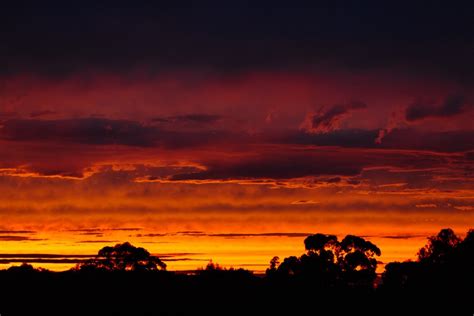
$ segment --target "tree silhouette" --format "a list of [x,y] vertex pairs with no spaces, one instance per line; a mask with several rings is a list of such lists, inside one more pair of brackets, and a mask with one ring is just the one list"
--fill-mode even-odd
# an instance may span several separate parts
[[275,274],[280,263],[280,258],[278,256],[274,256],[270,261],[270,265],[268,269],[266,270],[266,274],[269,275],[273,275]]
[[127,242],[121,244],[117,244],[113,247],[109,246],[100,249],[96,258],[90,260],[78,266],[80,270],[94,270],[117,271],[151,271],[166,270],[166,264],[157,257],[152,255],[145,249],[141,247],[136,247]]
[[206,266],[205,270],[208,271],[220,271],[225,270],[217,263],[215,263],[211,260]]
[[305,248],[308,252],[314,252],[320,254],[322,251],[327,250],[333,250],[338,247],[338,243],[337,238],[335,235],[327,235],[319,233],[309,236],[304,240]]
[[381,250],[374,244],[360,237],[352,235],[348,235],[339,243],[339,248],[338,261],[346,282],[360,286],[371,287],[376,277],[377,260],[375,257],[381,255]]
[[424,247],[419,250],[418,255],[419,261],[429,262],[435,264],[442,263],[453,253],[460,242],[460,238],[456,236],[453,230],[448,228],[449,229],[442,229],[436,236],[428,237],[428,244]]
[[270,262],[270,266],[267,270],[267,276],[271,277],[288,278],[294,277],[298,278],[304,282],[310,282],[316,286],[323,287],[334,287],[343,285],[353,287],[372,287],[376,274],[377,261],[375,257],[381,255],[380,249],[372,243],[360,237],[348,235],[340,243],[335,235],[329,235],[318,233],[307,237],[304,242],[306,253],[299,257],[293,256],[284,259],[280,265],[275,258]]
[[450,229],[443,229],[435,236],[429,237],[427,245],[420,249],[418,253],[418,260],[415,262],[395,262],[387,264],[382,279],[382,288],[386,290],[400,290],[417,291],[421,290],[447,296],[452,295],[452,290],[471,287],[474,282],[474,230],[469,230],[464,240],[459,237]]
[[276,271],[277,271],[278,275],[290,276],[291,275],[298,275],[300,274],[302,270],[302,266],[301,261],[298,257],[294,256],[289,256],[291,257],[284,258],[283,262],[279,265]]
[[463,241],[458,244],[458,260],[463,262],[467,265],[471,267],[471,272],[474,268],[474,230],[472,229],[470,230],[469,230],[466,236]]

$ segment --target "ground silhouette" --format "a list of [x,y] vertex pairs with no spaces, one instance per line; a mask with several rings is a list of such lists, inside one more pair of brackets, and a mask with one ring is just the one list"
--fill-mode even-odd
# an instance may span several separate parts
[[443,229],[435,236],[429,237],[427,245],[419,250],[417,261],[387,263],[380,282],[376,282],[377,257],[381,255],[381,251],[377,246],[361,237],[349,235],[339,241],[335,235],[315,234],[304,239],[304,252],[300,257],[272,258],[265,275],[260,276],[244,269],[224,268],[211,261],[206,267],[189,274],[167,271],[164,262],[144,249],[125,243],[102,248],[96,257],[64,273],[35,268],[27,263],[0,271],[0,314],[5,315],[182,315],[207,313],[212,315],[235,314],[279,314],[291,307],[292,314],[326,314],[327,308],[343,313],[385,314],[385,311],[404,313],[408,310],[437,311],[441,308],[449,308],[455,315],[457,310],[472,314],[472,285],[474,281],[474,231],[470,230],[464,238],[457,237],[451,229]]

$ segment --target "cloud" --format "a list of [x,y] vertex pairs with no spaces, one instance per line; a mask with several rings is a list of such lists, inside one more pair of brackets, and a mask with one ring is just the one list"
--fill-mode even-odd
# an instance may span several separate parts
[[82,254],[29,254],[21,253],[17,254],[13,253],[0,253],[0,258],[28,258],[32,259],[45,258],[52,258],[50,259],[59,258],[82,258],[89,259],[95,256],[95,253],[94,255]]
[[144,125],[138,122],[129,120],[115,120],[99,118],[80,118],[76,119],[47,120],[31,119],[14,119],[5,121],[0,131],[0,138],[12,141],[56,141],[76,143],[96,145],[101,145],[114,144],[143,147],[152,146],[156,141],[159,134],[156,128]]
[[431,204],[416,204],[415,207],[418,208],[434,208],[439,207],[435,204],[429,203]]
[[240,181],[249,180],[272,180],[279,181],[309,177],[313,179],[314,184],[336,185],[342,182],[343,177],[359,175],[365,169],[387,167],[403,170],[424,170],[438,167],[443,167],[445,163],[454,159],[460,163],[464,162],[464,157],[456,154],[437,154],[426,152],[407,150],[346,149],[342,148],[321,147],[311,148],[291,146],[287,147],[281,146],[267,149],[249,156],[243,156],[238,159],[231,159],[211,160],[203,162],[204,170],[188,173],[179,173],[169,177],[168,181],[186,181],[190,180],[203,182],[216,180],[223,181],[236,180]]
[[74,229],[66,230],[70,232],[89,233],[100,233],[106,231],[138,231],[144,229],[140,227],[119,227],[117,228],[88,228],[78,229]]
[[204,237],[221,237],[225,238],[256,237],[305,237],[311,234],[310,233],[292,232],[281,232],[259,233],[207,233],[203,231],[178,231],[180,232],[166,233],[157,233],[139,234],[135,237],[154,237],[177,236]]
[[212,161],[206,166],[206,170],[190,173],[177,174],[169,177],[169,180],[206,180],[257,179],[290,179],[310,176],[331,175],[355,175],[359,174],[363,167],[363,163],[359,161],[351,161],[342,157],[336,157],[331,161],[324,158],[331,155],[308,153],[273,153],[273,155],[262,155],[254,158],[223,162]]
[[394,239],[399,239],[403,240],[407,239],[426,238],[426,236],[429,234],[399,234],[397,235],[368,235],[362,236],[360,237],[367,238],[375,238]]
[[[0,137],[10,140],[0,140],[2,147],[2,157],[0,161],[0,176],[5,177],[80,180],[92,178],[97,181],[128,182],[210,182],[234,181],[238,183],[248,182],[253,184],[274,185],[279,181],[310,177],[313,185],[348,185],[347,177],[357,176],[365,168],[388,166],[404,169],[440,167],[440,160],[449,163],[452,157],[443,153],[465,152],[474,148],[474,131],[424,132],[414,129],[397,129],[385,138],[383,144],[377,145],[373,143],[377,130],[338,130],[323,134],[309,134],[295,129],[278,132],[266,131],[253,136],[236,133],[228,133],[189,131],[165,131],[134,121],[103,119],[28,120],[9,120],[0,131]],[[105,136],[93,131],[98,127],[105,131],[108,124],[113,129],[121,130]],[[122,144],[143,143],[140,138],[147,140],[149,145],[132,148]],[[461,164],[471,156],[468,152],[454,158]],[[129,125],[138,127],[128,134],[127,129]],[[110,146],[116,139],[123,146]],[[89,123],[93,126],[92,131],[88,130]]]
[[23,263],[41,263],[64,264],[73,264],[82,263],[94,257],[96,255],[78,254],[28,254],[20,253],[22,254],[8,253],[2,253],[0,256],[0,264]]
[[[265,141],[275,143],[324,146],[336,146],[348,148],[375,148],[398,149],[407,149],[424,150],[444,152],[465,151],[474,148],[474,130],[432,131],[421,131],[413,127],[397,128],[394,127],[388,130],[383,130],[342,129],[333,131],[323,134],[313,134],[295,130],[289,130],[273,135],[266,135]],[[383,143],[373,141],[382,132]]]
[[396,129],[390,130],[388,134],[384,134],[383,142],[375,145],[378,147],[396,149],[396,148],[405,149],[421,150],[443,152],[461,152],[471,150],[474,146],[474,130],[442,131],[421,131],[414,128],[398,128]]
[[153,122],[166,123],[177,123],[198,124],[212,124],[216,123],[222,119],[222,116],[218,115],[210,114],[186,114],[182,115],[163,117],[157,117],[152,119]]
[[450,117],[464,113],[472,109],[474,103],[468,103],[466,97],[462,95],[457,95],[453,94],[446,97],[444,101],[439,104],[435,104],[421,100],[416,101],[407,107],[405,113],[405,119],[409,122],[413,122],[424,119],[431,118],[437,118]]
[[138,231],[144,229],[140,227],[124,227],[122,228],[112,228],[107,230],[116,231]]
[[78,235],[91,236],[99,237],[103,237],[103,233],[89,232],[81,232],[83,233],[78,233]]
[[[95,257],[97,255],[90,255],[70,254],[72,255],[64,254],[16,254],[12,253],[10,254],[0,254],[0,264],[23,263],[37,263],[60,264],[76,264],[83,263]],[[194,255],[202,255],[202,253],[165,253],[163,254],[159,254],[159,257],[166,261],[209,261],[209,259],[191,258],[185,256]],[[94,241],[83,241],[89,243],[97,243]]]
[[[445,97],[445,98],[442,102],[437,104],[434,102],[420,99],[405,107],[400,107],[392,113],[386,127],[379,130],[378,135],[374,142],[377,144],[381,144],[385,137],[401,127],[401,126],[412,125],[426,119],[435,118],[442,119],[451,118],[470,111],[474,108],[474,103],[468,101],[464,95],[458,94],[452,94]],[[454,143],[463,143],[458,141]]]
[[14,258],[10,259],[0,259],[0,264],[22,263],[40,263],[61,264],[75,264],[82,263],[86,261],[86,259],[50,259],[44,258],[46,259],[40,258],[35,259],[33,258],[22,259],[20,258]]
[[117,243],[121,241],[118,240],[82,240],[80,241],[75,242],[77,243]]
[[455,206],[453,207],[459,210],[466,211],[474,211],[474,206],[466,205],[462,206]]
[[3,241],[39,241],[44,240],[46,239],[34,238],[28,236],[10,235],[0,235],[0,240]]
[[207,236],[213,237],[234,238],[259,237],[278,237],[299,238],[306,237],[310,235],[311,235],[311,233],[289,232],[271,232],[269,233],[224,233],[208,234]]
[[366,104],[358,101],[354,101],[346,104],[337,104],[330,107],[326,109],[322,107],[315,113],[309,113],[304,121],[300,127],[310,133],[327,133],[339,129],[342,122],[345,119],[354,111],[365,109],[368,108]]
[[384,138],[389,134],[395,129],[399,127],[404,120],[403,118],[404,114],[402,108],[398,107],[396,110],[391,113],[390,117],[386,126],[378,131],[378,134],[375,140],[375,144],[381,144]]
[[205,232],[203,231],[192,230],[189,230],[185,231],[180,231],[176,232],[176,234],[192,236],[201,235],[205,234]]
[[12,111],[0,111],[0,120],[12,119],[13,118],[19,115],[17,114],[19,113]]
[[46,110],[42,110],[40,111],[34,111],[30,113],[30,117],[33,118],[42,117],[52,115],[57,113],[54,111]]
[[0,234],[35,234],[36,232],[37,231],[27,230],[0,230]]
[[291,202],[291,204],[298,205],[317,204],[321,203],[318,201],[310,200],[306,200],[302,199],[304,200],[299,200]]
[[169,235],[170,234],[162,233],[148,233],[144,234],[137,234],[134,236],[139,237],[164,237]]

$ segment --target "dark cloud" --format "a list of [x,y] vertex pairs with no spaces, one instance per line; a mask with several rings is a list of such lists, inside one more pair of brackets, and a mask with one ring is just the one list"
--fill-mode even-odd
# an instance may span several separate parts
[[83,233],[78,233],[78,235],[88,236],[103,237],[103,234],[102,233],[90,232],[81,232]]
[[351,185],[356,185],[354,186],[361,184],[361,181],[359,180],[353,179],[349,179],[348,178],[347,183]]
[[467,130],[447,131],[440,132],[434,131],[422,131],[412,128],[397,128],[386,134],[382,143],[375,143],[374,140],[378,134],[379,130],[342,129],[323,134],[313,134],[300,131],[288,131],[275,135],[270,135],[266,138],[268,142],[278,143],[308,145],[327,146],[337,146],[349,148],[374,148],[431,150],[443,152],[450,152],[470,150],[474,148],[474,131]]
[[400,239],[402,240],[420,238],[426,238],[426,235],[418,234],[402,234],[398,235],[364,235],[360,237],[367,238],[375,238],[394,239]]
[[303,128],[307,131],[313,133],[327,133],[339,129],[343,119],[345,119],[351,112],[367,108],[367,104],[357,101],[345,104],[337,104],[332,106],[328,108],[320,108],[316,113],[312,113],[308,116],[303,124]]
[[136,227],[120,227],[118,228],[94,228],[74,229],[68,230],[66,231],[73,232],[86,233],[90,233],[94,234],[99,233],[106,231],[137,231],[142,230],[142,228]]
[[[76,264],[83,263],[95,257],[95,255],[84,255],[50,254],[0,254],[0,264],[23,263],[37,263],[60,264]],[[201,255],[203,253],[165,253],[158,256],[165,261],[209,261],[209,259],[189,258],[185,256],[192,255]]]
[[0,230],[0,234],[31,234],[35,234],[36,232],[37,231],[27,230]]
[[19,115],[18,114],[17,112],[9,111],[0,111],[0,120],[10,119],[15,117]]
[[209,145],[218,146],[225,146],[225,144],[234,143],[241,143],[249,141],[249,137],[240,133],[234,133],[226,130],[190,131],[181,131],[177,130],[167,131],[163,130],[160,134],[160,138],[158,142],[158,145],[171,149],[176,149],[188,147],[196,147]]
[[20,254],[8,253],[6,254],[0,254],[0,264],[23,263],[41,263],[64,264],[75,264],[82,263],[94,257],[96,255],[79,255],[57,254]]
[[407,107],[405,114],[405,119],[410,122],[416,121],[428,118],[432,118],[439,117],[437,118],[449,117],[461,114],[466,112],[472,109],[474,103],[468,103],[466,97],[462,95],[450,95],[440,104],[429,103],[419,100]]
[[180,231],[176,232],[176,234],[189,235],[201,235],[206,233],[204,231],[188,230],[186,231]]
[[43,258],[84,258],[88,259],[93,257],[96,255],[78,254],[74,254],[70,255],[66,254],[27,254],[21,253],[23,254],[5,253],[0,253],[0,258],[30,258],[34,259]]
[[0,235],[0,240],[3,241],[39,241],[44,240],[46,239],[34,238],[28,236],[10,235]]
[[70,232],[89,233],[98,233],[102,231],[102,229],[96,228],[90,228],[85,229],[76,229],[66,230]]
[[188,114],[184,115],[173,116],[163,117],[152,118],[152,122],[169,123],[174,123],[197,124],[213,124],[221,120],[223,118],[219,115],[207,114]]
[[177,253],[164,253],[154,254],[161,258],[168,258],[179,257],[195,255],[201,255],[204,253],[186,252],[181,252]]
[[308,200],[302,199],[304,200],[300,200],[294,201],[290,204],[299,205],[309,205],[318,204],[321,202],[312,200]]
[[157,138],[158,134],[157,130],[152,127],[145,126],[139,122],[127,120],[115,120],[96,118],[80,118],[78,119],[46,120],[32,120],[18,119],[5,121],[0,131],[0,137],[4,139],[16,141],[62,141],[89,144],[103,145],[108,144],[117,144],[133,146],[152,146]]
[[[464,130],[441,132],[420,131],[413,128],[396,129],[386,136],[382,144],[374,144],[378,130],[341,129],[324,134],[311,134],[296,130],[266,131],[256,134],[240,132],[221,132],[216,130],[194,131],[164,130],[135,121],[87,118],[87,119],[39,120],[7,120],[0,129],[0,137],[4,143],[0,165],[2,176],[60,177],[70,179],[98,178],[98,173],[111,181],[122,181],[199,180],[256,179],[267,180],[289,179],[310,176],[314,177],[323,176],[326,183],[336,183],[340,177],[358,175],[362,169],[379,164],[406,167],[420,167],[433,166],[434,155],[427,160],[420,159],[423,155],[408,159],[408,154],[402,156],[398,150],[436,151],[442,153],[466,152],[474,150],[474,131]],[[114,171],[111,166],[100,166],[101,161],[119,161],[131,149],[120,146],[95,146],[115,144],[148,147],[142,149],[144,159],[154,159],[159,149],[179,149],[178,157],[193,163],[188,166],[145,166],[141,163],[134,164],[133,171]],[[203,150],[197,156],[189,156],[188,148]],[[382,148],[385,152],[370,151]],[[465,159],[469,159],[469,154],[464,154]],[[211,152],[210,148],[219,150]]]
[[346,129],[341,129],[325,133],[307,133],[303,131],[289,130],[279,134],[269,137],[269,141],[277,143],[299,144],[304,145],[333,146],[350,147],[364,147],[369,148],[374,146],[373,138],[377,136],[378,130]]
[[[290,232],[282,232],[260,233],[208,233],[201,231],[179,231],[181,232],[165,233],[159,233],[139,234],[135,237],[157,237],[174,236],[178,235],[182,236],[199,237],[220,237],[229,238],[252,237],[305,237],[311,234],[310,233]],[[178,255],[183,255],[182,253]]]
[[191,258],[171,258],[167,259],[163,259],[163,261],[169,262],[184,261],[200,261],[209,262],[209,259],[205,259]]
[[394,129],[391,133],[386,135],[383,141],[383,143],[375,147],[380,147],[390,149],[400,149],[429,150],[441,152],[460,152],[474,149],[474,130],[464,130],[440,132],[428,132],[418,131],[414,129]]
[[332,178],[328,178],[330,179],[325,180],[325,182],[330,183],[339,183],[343,180],[339,177],[334,177]]
[[165,233],[148,233],[146,234],[137,234],[136,237],[164,237],[169,235]]
[[[202,171],[190,173],[177,174],[169,178],[171,180],[207,180],[218,179],[222,180],[233,179],[288,179],[308,176],[331,175],[355,175],[359,174],[363,167],[363,163],[356,158],[352,160],[348,158],[323,154],[316,154],[311,152],[299,153],[286,153],[276,152],[269,154],[264,154],[251,159],[244,159],[237,161],[219,162],[211,162],[206,165],[207,169]],[[332,159],[327,159],[331,156]]]
[[[192,147],[202,145],[223,143],[230,140],[235,141],[245,140],[245,135],[218,130],[186,130],[182,131],[178,128],[174,129],[162,129],[155,126],[146,125],[138,121],[126,120],[118,120],[102,118],[73,118],[69,119],[48,120],[34,119],[12,119],[4,121],[0,127],[0,139],[12,141],[34,141],[53,142],[76,143],[90,145],[122,145],[142,147],[149,147],[158,146],[172,148]],[[201,121],[212,120],[209,118],[200,118]],[[195,121],[198,118],[191,115]]]
[[177,231],[179,232],[163,233],[151,233],[141,234],[137,234],[136,237],[159,237],[174,236],[178,235],[183,236],[206,236],[206,233],[202,231]]
[[[0,258],[3,259],[26,259],[24,260],[30,259],[34,260],[35,259],[81,259],[86,260],[92,258],[96,256],[96,254],[26,254],[4,253],[0,253]],[[185,252],[183,253],[165,253],[159,254],[160,257],[167,258],[180,257],[184,256],[197,255],[201,255],[204,253],[195,253]]]
[[294,147],[276,147],[271,150],[264,151],[247,158],[233,159],[203,162],[207,169],[197,172],[177,174],[168,178],[171,181],[181,181],[192,180],[196,181],[217,180],[221,181],[230,180],[259,180],[272,179],[276,181],[281,180],[309,177],[315,180],[313,184],[323,183],[334,183],[341,180],[337,178],[359,175],[361,171],[367,168],[390,166],[401,170],[424,169],[444,166],[449,161],[455,159],[461,164],[465,159],[461,156],[455,156],[438,154],[395,150],[359,149],[325,148],[321,150],[317,148],[298,148]]
[[118,243],[121,241],[117,240],[82,240],[80,241],[75,242],[77,243]]
[[27,259],[0,259],[0,264],[22,263],[39,263],[60,264],[75,264],[82,263],[86,261],[85,259],[44,259],[40,258],[34,259],[29,258]]
[[35,111],[30,113],[30,117],[33,118],[42,117],[50,115],[56,114],[56,112],[48,110],[43,110],[39,111]]
[[212,237],[234,238],[256,237],[282,237],[297,238],[306,237],[312,234],[310,233],[295,233],[274,232],[270,233],[230,233],[210,234],[206,235]]
[[136,227],[125,227],[121,228],[112,228],[107,230],[116,231],[138,231],[143,229],[144,228]]
[[382,238],[391,239],[405,239],[422,238],[426,238],[426,236],[422,235],[388,235],[386,236],[382,236]]

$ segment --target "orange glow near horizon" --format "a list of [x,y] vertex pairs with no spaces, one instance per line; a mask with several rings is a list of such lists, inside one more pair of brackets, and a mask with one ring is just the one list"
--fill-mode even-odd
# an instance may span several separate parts
[[[163,256],[170,270],[186,270],[205,266],[210,259],[226,267],[243,267],[263,272],[273,256],[284,257],[303,254],[305,234],[323,233],[336,235],[341,239],[348,234],[361,236],[372,241],[382,249],[382,263],[413,259],[428,237],[449,226],[461,235],[474,226],[473,141],[471,94],[456,98],[454,109],[448,108],[458,85],[438,78],[423,79],[375,70],[370,72],[338,71],[257,70],[238,73],[220,74],[191,70],[151,74],[138,70],[124,75],[94,71],[57,78],[21,73],[5,77],[0,103],[0,254],[23,254],[94,255],[103,246],[128,241]],[[56,270],[68,269],[75,264],[39,262],[34,265]],[[427,96],[433,101],[417,104]],[[9,265],[8,258],[1,258],[4,266]]]
[[[306,234],[321,233],[336,234],[341,240],[347,233],[362,236],[382,248],[380,273],[387,262],[415,259],[417,251],[426,243],[426,238],[438,232],[441,228],[451,227],[460,235],[465,234],[474,221],[474,213],[461,209],[441,213],[440,206],[425,202],[437,193],[424,193],[423,198],[417,194],[369,193],[362,187],[342,190],[340,186],[331,186],[315,189],[230,183],[216,184],[203,184],[133,183],[120,186],[115,183],[100,183],[94,177],[84,180],[31,179],[29,184],[24,183],[24,178],[11,177],[11,182],[22,183],[23,193],[14,188],[9,193],[17,198],[1,204],[9,213],[3,212],[1,217],[4,227],[12,231],[3,231],[2,254],[38,254],[93,255],[104,246],[126,241],[149,250],[153,254],[162,255],[170,270],[193,270],[204,266],[211,260],[225,267],[241,267],[260,272],[265,270],[274,255],[282,259],[291,255],[301,255],[304,251],[303,241]],[[72,268],[75,263],[56,263],[40,262],[33,265],[57,271]],[[35,196],[35,204],[28,202],[30,196]],[[468,200],[470,191],[461,194]],[[57,185],[57,181],[63,181],[62,185]],[[39,191],[38,183],[43,183]]]

